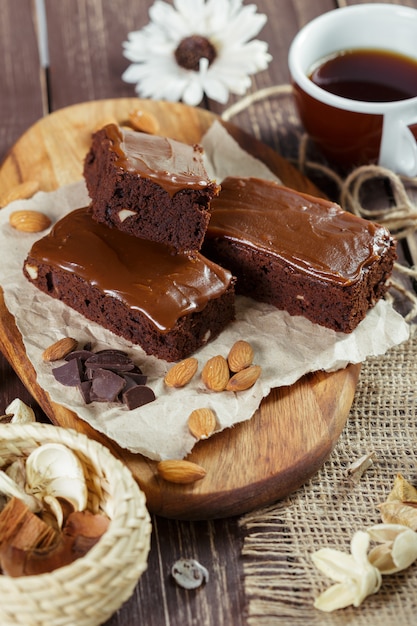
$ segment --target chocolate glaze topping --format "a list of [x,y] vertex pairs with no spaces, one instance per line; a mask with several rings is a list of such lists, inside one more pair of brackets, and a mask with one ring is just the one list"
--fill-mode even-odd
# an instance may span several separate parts
[[82,208],[70,213],[57,222],[49,234],[36,242],[32,247],[29,257],[39,263],[45,263],[76,274],[108,295],[119,299],[132,309],[137,309],[147,316],[162,333],[172,329],[178,319],[184,315],[203,310],[209,300],[219,297],[226,291],[233,279],[230,273],[198,253],[192,258],[182,254],[174,254],[172,249],[167,246],[134,237],[96,222],[91,218],[88,208]]
[[385,228],[348,213],[332,202],[288,189],[273,182],[252,178],[230,178],[223,180],[220,195],[212,201],[212,215],[206,237],[222,237],[241,242],[248,246],[264,250],[294,265],[300,270],[324,279],[346,284],[350,284],[359,279],[363,271],[389,247],[392,240],[389,233]]
[[202,159],[202,149],[198,146],[192,146],[164,137],[122,129],[114,124],[110,124],[105,127],[107,135],[111,141],[113,150],[116,155],[116,165],[129,172],[153,180],[172,196],[177,192],[183,189],[205,189],[211,182],[208,178]]

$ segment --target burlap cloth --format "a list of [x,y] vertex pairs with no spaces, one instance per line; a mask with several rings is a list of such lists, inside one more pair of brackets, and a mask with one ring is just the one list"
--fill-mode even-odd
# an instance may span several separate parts
[[[351,537],[357,531],[382,521],[377,506],[385,500],[398,472],[417,487],[417,332],[413,336],[407,343],[390,350],[384,357],[371,358],[363,364],[354,400],[346,426],[331,456],[318,473],[301,488],[284,500],[241,517],[239,522],[244,539],[242,551],[248,626],[271,626],[289,624],[296,626],[332,625],[337,626],[410,626],[417,623],[417,562],[403,572],[384,577],[380,591],[366,598],[359,608],[351,607],[327,614],[314,608],[313,603],[316,597],[335,582],[316,569],[311,560],[311,553],[323,547],[331,547],[349,553]],[[379,222],[384,222],[400,239],[415,235],[417,227],[417,206],[415,200],[416,179],[403,179],[380,168],[359,168],[345,181],[327,167],[307,160],[305,136],[295,140],[297,155],[293,160],[300,170],[310,175],[316,173],[331,177],[337,188],[340,203],[348,210],[369,218],[359,203],[361,187],[367,178],[388,178],[393,189],[392,206],[376,217]],[[392,283],[391,297],[404,296],[411,309],[405,317],[408,321],[417,323],[417,299],[414,287],[401,287],[401,274],[417,280],[417,268],[397,264]],[[225,112],[224,119],[229,119],[247,108],[272,97],[286,97],[291,93],[288,85],[264,89],[248,96]],[[373,464],[356,482],[346,474],[349,465],[371,451],[375,453]],[[267,121],[276,120],[277,127],[283,120],[279,104],[268,101],[273,110]],[[287,132],[293,120],[289,118],[282,126]],[[410,184],[413,193],[410,200],[407,192]],[[288,146],[289,138],[286,134],[283,143]]]
[[[412,339],[381,357],[370,359],[363,364],[355,397],[345,429],[329,459],[318,473],[301,488],[283,501],[243,516],[239,521],[244,535],[243,558],[245,592],[248,600],[248,626],[266,626],[289,623],[302,626],[320,624],[366,626],[373,624],[384,626],[416,624],[417,615],[417,563],[401,573],[384,577],[380,591],[366,599],[359,608],[351,607],[328,614],[315,609],[313,605],[314,599],[333,582],[314,568],[310,554],[321,547],[330,547],[349,552],[350,540],[354,532],[381,521],[377,505],[386,499],[398,471],[413,484],[417,486],[417,334]],[[372,450],[375,454],[373,465],[364,472],[356,485],[345,469],[355,460]]]

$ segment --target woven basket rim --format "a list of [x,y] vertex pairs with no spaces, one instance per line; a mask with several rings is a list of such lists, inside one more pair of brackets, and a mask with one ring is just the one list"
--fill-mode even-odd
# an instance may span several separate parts
[[[0,424],[0,446],[5,447],[6,442],[20,440],[39,441],[38,445],[50,441],[63,443],[84,454],[94,453],[94,463],[100,463],[110,485],[114,482],[116,496],[124,509],[119,511],[115,510],[108,529],[103,536],[87,554],[70,564],[47,573],[16,578],[0,575],[0,591],[10,591],[11,587],[25,588],[25,594],[32,590],[47,589],[50,579],[66,581],[79,578],[87,580],[91,571],[95,570],[98,562],[104,568],[119,570],[130,566],[139,571],[145,569],[149,550],[151,526],[144,493],[140,489],[129,469],[102,444],[75,430],[42,423],[32,423],[30,424]],[[119,546],[123,548],[123,539],[128,534],[128,550],[114,554]],[[138,540],[138,550],[132,549],[136,536]],[[145,547],[139,540],[145,538]],[[124,493],[121,484],[125,489]]]

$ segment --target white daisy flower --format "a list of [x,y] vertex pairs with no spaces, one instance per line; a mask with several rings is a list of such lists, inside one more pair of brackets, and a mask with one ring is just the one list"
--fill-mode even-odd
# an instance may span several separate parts
[[173,6],[161,0],[156,0],[149,11],[150,23],[141,30],[129,33],[127,42],[123,44],[125,57],[132,62],[122,75],[123,80],[136,85],[135,89],[139,96],[170,101],[180,101],[193,106],[200,104],[205,92],[208,97],[221,103],[226,103],[230,93],[243,95],[251,84],[250,75],[265,69],[272,58],[268,52],[266,43],[258,40],[249,41],[257,35],[266,22],[266,15],[257,13],[257,7],[253,4],[242,6],[242,0],[173,0]]

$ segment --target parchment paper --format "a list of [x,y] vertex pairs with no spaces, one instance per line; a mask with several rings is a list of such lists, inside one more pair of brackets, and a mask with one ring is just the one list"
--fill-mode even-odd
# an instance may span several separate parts
[[[67,212],[90,203],[84,181],[48,193],[40,192],[29,200],[17,201],[0,211],[0,248],[1,252],[0,283],[3,288],[6,305],[14,317],[28,356],[36,371],[38,384],[49,393],[52,400],[76,412],[78,416],[125,448],[153,459],[184,458],[196,443],[187,426],[187,419],[192,410],[201,407],[210,407],[217,413],[218,431],[250,418],[271,388],[291,384],[308,372],[320,370],[330,371],[345,367],[349,363],[363,362],[367,357],[384,354],[390,348],[405,341],[409,335],[408,325],[389,303],[380,300],[352,334],[337,333],[312,323],[302,317],[291,316],[268,305],[255,302],[248,298],[237,297],[237,319],[216,339],[195,354],[199,362],[199,371],[190,384],[182,389],[168,389],[163,382],[163,375],[173,365],[146,355],[140,347],[134,346],[86,319],[68,307],[39,291],[25,279],[22,270],[24,260],[33,242],[46,233],[28,234],[14,230],[9,224],[10,212],[21,209],[43,211],[55,222]],[[84,404],[78,390],[57,384],[52,374],[52,367],[59,365],[42,362],[42,352],[48,346],[65,335],[76,338],[81,346],[91,341],[95,350],[110,347],[124,349],[148,376],[148,383],[156,394],[156,401],[132,411],[121,405],[101,403]],[[199,373],[207,359],[217,354],[226,356],[233,343],[240,338],[251,342],[255,352],[255,362],[263,368],[261,377],[252,389],[236,394],[232,392],[211,393],[202,385]],[[275,178],[266,167],[242,151],[219,124],[215,124],[204,140],[206,156],[216,155],[215,163],[207,165],[218,181],[230,173]]]

